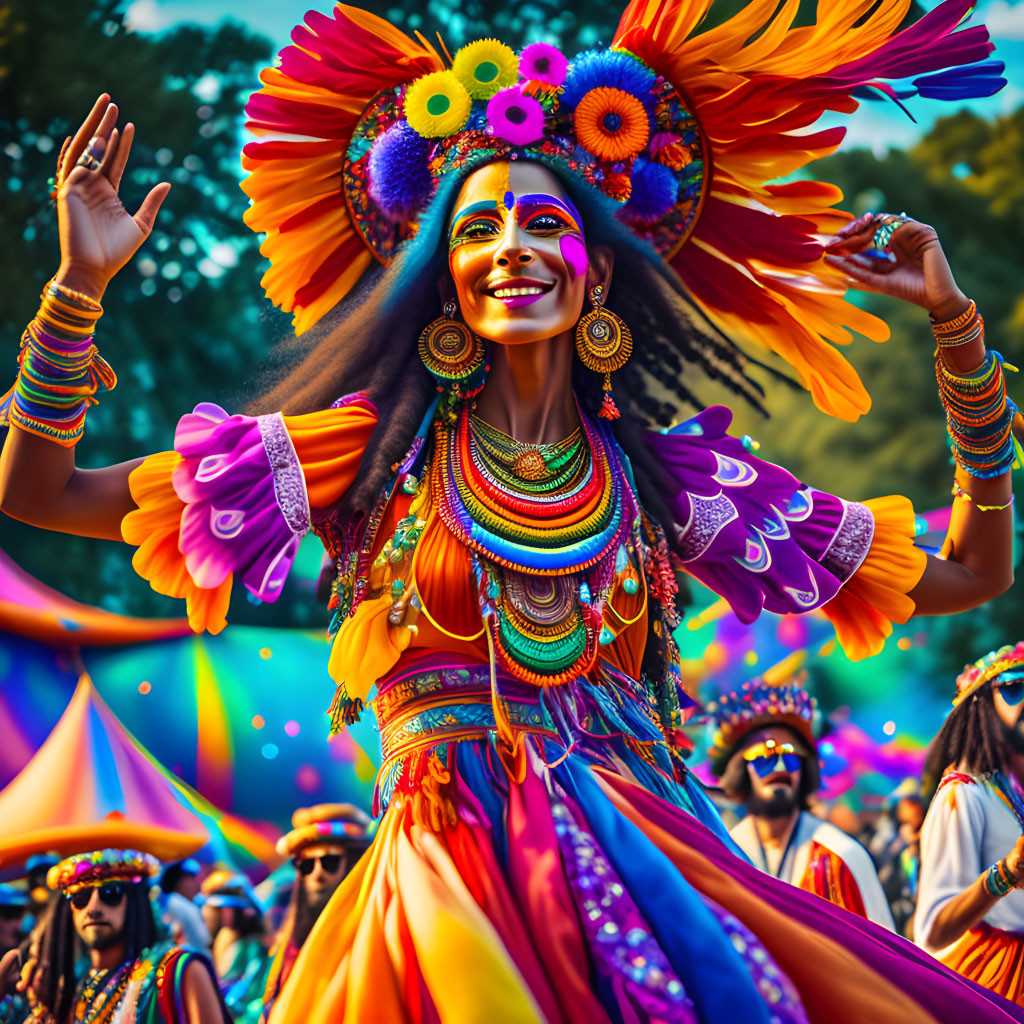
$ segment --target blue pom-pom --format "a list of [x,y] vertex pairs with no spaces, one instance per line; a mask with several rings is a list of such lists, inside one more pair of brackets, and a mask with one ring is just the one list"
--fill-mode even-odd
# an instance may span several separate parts
[[678,183],[675,174],[666,166],[641,158],[636,158],[631,173],[631,191],[629,199],[616,214],[617,218],[626,223],[639,225],[650,224],[658,221],[670,211],[677,201]]
[[633,95],[645,105],[649,113],[653,113],[654,99],[652,91],[656,78],[655,73],[638,59],[626,53],[606,50],[586,51],[574,58],[569,67],[560,102],[574,108],[585,94],[596,87],[610,87],[620,89]]
[[428,165],[429,144],[403,119],[381,134],[372,147],[368,159],[369,195],[387,216],[399,220],[415,212],[432,196],[433,184]]

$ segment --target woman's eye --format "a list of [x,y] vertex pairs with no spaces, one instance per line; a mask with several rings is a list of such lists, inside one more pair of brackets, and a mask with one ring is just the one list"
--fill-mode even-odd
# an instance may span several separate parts
[[556,230],[568,226],[565,220],[553,214],[539,214],[529,220],[525,228],[530,231],[535,231]]
[[491,236],[496,233],[496,227],[492,222],[486,221],[477,221],[471,223],[462,229],[459,233],[461,237],[468,238],[479,238]]

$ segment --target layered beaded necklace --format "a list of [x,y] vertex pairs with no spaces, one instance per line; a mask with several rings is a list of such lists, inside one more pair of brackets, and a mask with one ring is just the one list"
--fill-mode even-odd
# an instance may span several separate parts
[[639,514],[620,451],[612,438],[580,413],[581,425],[571,436],[553,445],[525,445],[464,412],[452,429],[437,428],[432,490],[437,496],[439,515],[452,533],[473,553],[484,618],[498,655],[511,674],[537,685],[558,685],[578,677],[593,665],[601,637],[604,605]]

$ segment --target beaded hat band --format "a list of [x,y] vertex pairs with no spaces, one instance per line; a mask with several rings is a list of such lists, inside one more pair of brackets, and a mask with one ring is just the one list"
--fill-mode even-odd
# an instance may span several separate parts
[[160,863],[151,855],[133,850],[106,849],[87,853],[77,854],[61,861],[49,870],[47,880],[49,888],[70,896],[83,888],[99,886],[112,881],[138,883],[154,878],[160,871]]
[[956,706],[975,693],[988,681],[1001,683],[1024,679],[1024,640],[1014,645],[1006,645],[987,654],[972,665],[967,666],[957,679],[957,694],[952,703]]
[[326,804],[297,810],[293,815],[293,830],[281,837],[276,844],[277,851],[281,856],[294,857],[307,847],[334,845],[346,847],[366,847],[371,842],[373,819],[354,804]]
[[718,777],[722,774],[745,736],[758,729],[773,726],[786,726],[802,737],[811,751],[815,750],[815,731],[821,718],[815,700],[796,680],[784,685],[774,685],[760,676],[746,682],[737,690],[708,705],[708,710],[713,716],[713,734],[708,753],[711,771]]

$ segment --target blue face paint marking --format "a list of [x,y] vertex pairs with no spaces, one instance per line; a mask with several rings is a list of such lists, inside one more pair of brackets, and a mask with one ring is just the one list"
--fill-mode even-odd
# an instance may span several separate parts
[[504,205],[507,211],[511,211],[515,204],[515,198],[514,193],[510,191],[506,191],[504,195]]

